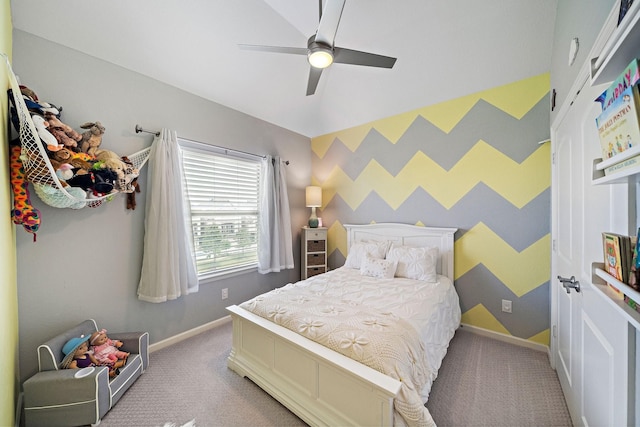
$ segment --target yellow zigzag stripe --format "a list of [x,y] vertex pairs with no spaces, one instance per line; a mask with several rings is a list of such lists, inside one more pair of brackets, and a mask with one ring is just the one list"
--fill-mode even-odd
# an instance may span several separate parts
[[395,144],[419,115],[429,121],[444,132],[448,134],[480,99],[482,99],[516,118],[520,119],[548,93],[550,85],[550,79],[549,72],[541,75],[515,82],[433,105],[421,108],[340,131],[312,138],[311,143],[312,150],[321,158],[325,155],[332,143],[337,138],[354,153],[371,129],[375,129],[391,142]]
[[455,279],[459,278],[477,265],[481,263],[490,271],[515,294],[520,297],[549,280],[550,274],[550,266],[548,261],[550,256],[550,235],[545,236],[521,252],[515,250],[484,224],[480,222],[455,242],[454,247],[455,254],[454,265]]
[[490,312],[484,305],[479,304],[462,314],[461,323],[466,324],[501,333],[507,335],[512,335]]
[[527,339],[530,341],[538,343],[544,345],[548,347],[550,344],[550,329],[547,329]]
[[434,161],[421,152],[416,153],[399,173],[394,177],[375,160],[371,160],[358,177],[354,181],[338,166],[334,167],[326,180],[322,182],[314,179],[314,185],[323,186],[323,207],[327,205],[337,193],[354,211],[373,190],[395,210],[420,186],[448,210],[470,191],[478,182],[483,182],[514,205],[520,208],[532,200],[549,186],[550,167],[549,154],[549,144],[542,145],[520,165],[483,141],[479,141],[451,170],[446,171]]
[[332,254],[334,250],[339,250],[343,255],[346,259],[347,251],[347,235],[345,227],[337,220],[328,228],[327,235],[328,233],[327,240],[328,238],[327,247],[327,255]]

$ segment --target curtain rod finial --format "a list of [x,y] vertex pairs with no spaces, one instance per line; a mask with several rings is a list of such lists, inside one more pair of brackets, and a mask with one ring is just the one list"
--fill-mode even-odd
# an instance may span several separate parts
[[160,136],[160,131],[156,132],[148,131],[143,129],[140,125],[136,124],[135,127],[135,132],[138,133],[142,132],[154,134],[156,136]]

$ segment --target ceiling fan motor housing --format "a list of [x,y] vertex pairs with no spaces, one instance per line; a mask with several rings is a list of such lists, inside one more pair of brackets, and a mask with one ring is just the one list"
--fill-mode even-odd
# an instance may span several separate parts
[[333,60],[333,48],[325,43],[315,41],[315,35],[309,38],[308,43],[308,53],[307,55],[310,65],[316,68],[326,68],[332,64]]

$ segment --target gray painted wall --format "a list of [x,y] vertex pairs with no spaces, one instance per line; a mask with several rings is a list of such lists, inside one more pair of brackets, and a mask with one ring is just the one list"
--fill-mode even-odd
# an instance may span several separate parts
[[[568,96],[573,96],[569,91],[580,69],[585,62],[599,32],[614,5],[617,0],[559,0],[556,15],[551,68],[551,88],[557,90],[556,107],[551,114],[552,123],[560,107]],[[573,66],[568,66],[570,42],[576,36],[579,40],[579,50]]]
[[[144,229],[145,168],[139,180],[142,189],[136,211],[126,211],[124,194],[102,207],[77,210],[52,208],[42,203],[32,191],[32,202],[41,212],[42,222],[35,244],[31,235],[17,227],[18,280],[21,380],[25,379],[37,371],[36,347],[44,341],[87,318],[95,318],[99,325],[113,331],[148,330],[153,343],[226,316],[225,306],[235,304],[299,278],[299,268],[278,274],[261,275],[253,272],[202,285],[199,292],[167,303],[155,304],[138,301],[136,294],[141,265]],[[279,155],[290,161],[287,171],[296,264],[299,258],[299,229],[307,222],[308,210],[304,206],[304,188],[310,181],[311,160],[309,139],[305,137],[111,64],[20,31],[14,31],[14,69],[23,83],[37,92],[39,99],[63,106],[62,121],[77,129],[83,122],[100,120],[106,128],[102,146],[125,156],[151,145],[152,135],[133,132],[137,124],[154,131],[164,127],[177,131],[181,137],[259,154]],[[221,288],[229,288],[229,300],[221,301]]]

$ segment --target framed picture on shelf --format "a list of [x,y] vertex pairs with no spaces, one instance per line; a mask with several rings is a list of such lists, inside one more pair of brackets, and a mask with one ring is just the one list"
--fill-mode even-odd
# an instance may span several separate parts
[[633,3],[634,0],[620,0],[620,4],[618,21],[617,25],[619,25],[622,21],[624,17],[627,13]]

